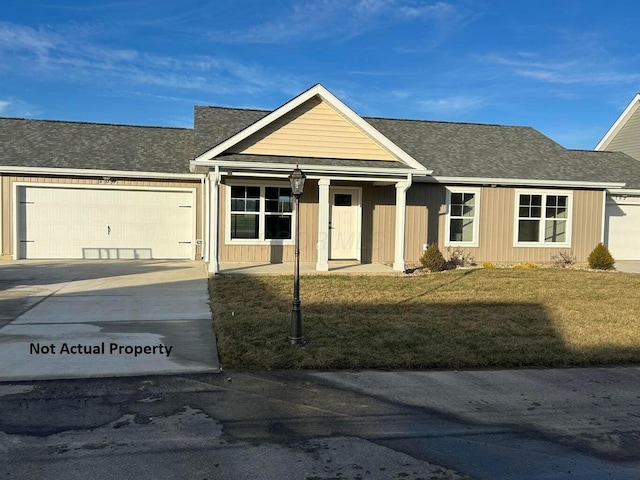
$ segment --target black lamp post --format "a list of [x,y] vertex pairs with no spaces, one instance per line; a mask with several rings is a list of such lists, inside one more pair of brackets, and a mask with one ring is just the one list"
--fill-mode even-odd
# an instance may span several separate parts
[[300,279],[299,264],[299,242],[300,230],[299,199],[303,192],[306,177],[297,165],[289,177],[291,186],[292,193],[295,199],[296,222],[295,235],[295,256],[294,279],[294,287],[293,304],[290,329],[288,340],[291,345],[303,346],[306,343],[302,335],[302,319],[300,306],[299,283]]

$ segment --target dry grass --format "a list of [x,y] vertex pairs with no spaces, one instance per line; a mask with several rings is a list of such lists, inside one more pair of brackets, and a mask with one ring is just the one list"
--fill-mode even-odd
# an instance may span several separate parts
[[383,369],[547,366],[640,363],[640,276],[622,273],[551,269],[479,269],[453,271],[421,276],[302,276],[301,285],[304,336],[309,341],[305,349],[291,348],[286,341],[291,313],[292,276],[218,276],[210,280],[213,316],[222,366],[227,369],[317,368],[379,368]]

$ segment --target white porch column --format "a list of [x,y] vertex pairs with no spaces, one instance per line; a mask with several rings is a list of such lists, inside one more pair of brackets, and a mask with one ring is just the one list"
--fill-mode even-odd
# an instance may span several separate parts
[[411,178],[407,179],[409,180],[396,183],[396,211],[395,234],[395,251],[393,269],[397,271],[405,271],[405,266],[404,258],[405,242],[406,212],[406,194],[411,184]]
[[218,253],[219,213],[219,204],[220,176],[217,167],[215,173],[210,172],[207,176],[207,180],[209,195],[209,204],[208,208],[209,226],[207,233],[207,247],[208,271],[211,275],[219,273]]
[[318,232],[317,255],[316,271],[328,271],[329,235],[329,213],[330,203],[329,192],[330,178],[321,178],[318,180],[319,192],[319,215]]

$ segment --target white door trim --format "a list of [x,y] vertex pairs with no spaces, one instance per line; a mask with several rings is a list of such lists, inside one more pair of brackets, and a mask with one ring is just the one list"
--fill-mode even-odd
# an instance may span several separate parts
[[12,259],[16,260],[20,259],[19,227],[19,189],[27,187],[49,188],[70,189],[93,189],[135,191],[187,192],[191,192],[193,205],[192,214],[192,241],[190,254],[191,259],[195,258],[196,244],[197,214],[196,216],[197,207],[196,188],[180,187],[165,187],[117,185],[78,184],[68,183],[21,182],[20,182],[13,182],[12,195]]
[[[358,200],[351,206],[357,208],[356,231],[356,260],[361,262],[362,242],[362,233],[361,229],[362,225],[362,187],[353,187],[331,186],[329,188],[329,221],[331,221],[334,195],[337,193],[349,193],[354,195],[353,199]],[[329,260],[334,259],[331,250],[331,240],[332,228],[329,231],[329,240],[328,244],[329,252]]]

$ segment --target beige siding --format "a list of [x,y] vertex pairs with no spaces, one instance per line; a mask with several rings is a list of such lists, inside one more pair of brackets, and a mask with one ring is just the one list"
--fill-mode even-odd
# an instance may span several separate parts
[[407,193],[407,201],[405,251],[405,262],[410,263],[417,263],[422,254],[424,244],[434,243],[440,243],[438,236],[440,221],[445,212],[445,190],[443,186],[434,184],[414,184]]
[[393,262],[394,256],[395,228],[395,186],[382,187],[369,185],[363,185],[362,212],[362,262],[367,263],[371,262],[380,263],[386,263]]
[[[601,239],[603,191],[577,190],[573,191],[572,244],[571,248],[535,247],[514,247],[513,242],[515,219],[515,189],[503,187],[493,188],[481,188],[481,200],[479,239],[479,246],[474,248],[461,248],[466,253],[470,253],[477,262],[488,261],[502,263],[513,263],[524,262],[547,263],[552,261],[551,257],[559,252],[571,251],[579,262],[585,262],[589,253]],[[442,190],[442,194],[428,196],[427,207],[439,212],[437,226],[431,217],[428,229],[428,238],[438,238],[437,242],[446,258],[458,247],[445,247],[444,231],[446,218],[444,200],[444,188],[439,186],[425,185],[417,185],[418,190],[438,188]],[[437,236],[431,229],[437,227]],[[533,194],[537,189],[531,189]]]
[[621,151],[639,160],[640,160],[640,107],[631,117],[606,148],[606,150],[613,151]]
[[294,156],[351,159],[386,160],[395,160],[394,156],[369,136],[363,132],[339,112],[328,104],[314,97],[235,146],[229,151],[237,153]]
[[[13,196],[14,182],[49,184],[82,185],[101,185],[101,179],[95,178],[29,176],[2,176],[3,186],[2,192],[3,196],[2,204],[3,212],[2,218],[3,222],[2,237],[4,258],[10,258],[13,254]],[[191,188],[196,190],[196,239],[202,239],[202,210],[201,185],[199,181],[192,182],[181,180],[151,180],[118,178],[113,186],[118,187],[126,187],[130,186],[143,187],[178,188]],[[196,245],[195,259],[201,258],[202,245]]]
[[[220,185],[220,197],[219,262],[258,262],[271,263],[294,262],[294,245],[234,245],[226,242],[228,190],[225,185]],[[305,185],[305,190],[300,200],[300,262],[317,262],[318,222],[318,189],[317,182],[307,181]],[[252,184],[259,184],[259,180],[246,179]]]

